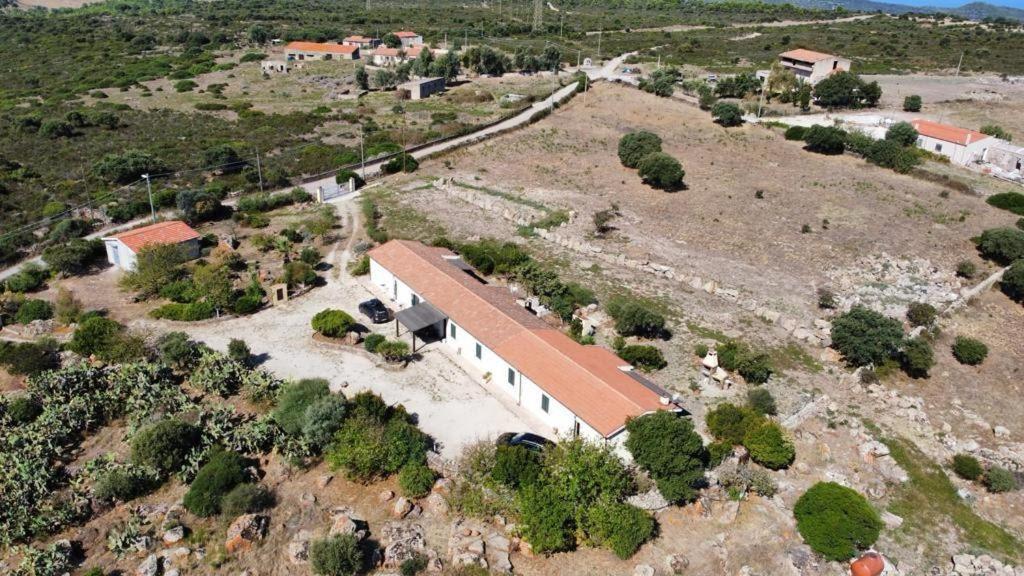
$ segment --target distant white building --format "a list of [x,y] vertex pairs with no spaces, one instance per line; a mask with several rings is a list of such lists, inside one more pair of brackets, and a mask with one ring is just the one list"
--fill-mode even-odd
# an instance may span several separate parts
[[294,41],[285,46],[285,54],[288,61],[327,60],[353,60],[360,58],[359,46],[332,43],[323,43],[299,41]]
[[983,160],[999,171],[1003,175],[1019,181],[1024,177],[1024,147],[1001,139],[994,139],[994,143],[988,148]]
[[372,57],[372,61],[373,65],[383,67],[391,66],[399,64],[405,61],[405,55],[403,51],[397,48],[380,47],[374,50]]
[[446,86],[444,77],[436,77],[434,78],[423,78],[410,81],[399,85],[396,89],[407,91],[411,100],[418,100],[427,98],[436,93],[444,92]]
[[389,299],[397,309],[395,321],[422,338],[438,341],[449,352],[467,361],[493,389],[562,435],[577,436],[611,445],[621,455],[628,458],[624,445],[626,419],[664,409],[679,411],[670,394],[634,371],[629,364],[602,346],[581,345],[517,304],[508,289],[488,284],[466,263],[450,251],[409,241],[393,240],[369,251],[370,279],[384,299]]
[[833,55],[800,48],[792,50],[779,54],[779,61],[783,68],[791,71],[798,79],[802,79],[813,85],[832,74],[841,71],[850,71],[852,61]]
[[108,260],[112,265],[126,271],[134,270],[138,252],[145,247],[154,244],[178,244],[183,246],[189,259],[197,258],[200,253],[200,234],[183,222],[174,220],[162,222],[138,228],[109,237],[103,238]]
[[966,166],[983,160],[989,147],[995,144],[998,140],[980,132],[921,119],[910,121],[919,134],[917,143],[918,147],[933,153],[945,156],[954,163]]
[[283,73],[288,73],[289,69],[288,61],[283,60],[265,60],[261,62],[261,70],[264,74]]

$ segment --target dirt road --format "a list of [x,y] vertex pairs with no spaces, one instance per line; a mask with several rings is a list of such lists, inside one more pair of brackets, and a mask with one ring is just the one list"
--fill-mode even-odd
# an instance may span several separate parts
[[[757,28],[762,27],[773,28],[820,24],[832,24],[862,20],[874,17],[874,13],[843,18],[797,21],[799,20],[787,20],[775,22],[760,22],[738,23],[731,24],[730,28]],[[644,28],[625,30],[627,29],[596,31],[585,32],[588,36],[606,33],[627,33],[650,32],[675,32],[710,29],[715,27],[706,25],[687,25],[680,24],[661,27]]]

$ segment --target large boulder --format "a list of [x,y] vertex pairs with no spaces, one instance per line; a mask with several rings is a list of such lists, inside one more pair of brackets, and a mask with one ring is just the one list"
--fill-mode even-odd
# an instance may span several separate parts
[[398,568],[404,562],[424,553],[426,549],[425,540],[425,533],[423,527],[418,524],[407,524],[396,522],[389,522],[381,528],[381,541],[384,547],[383,558],[383,567],[388,568]]
[[253,543],[263,539],[266,533],[269,523],[269,516],[257,514],[245,514],[235,519],[228,528],[225,547],[228,553],[244,552],[250,549]]

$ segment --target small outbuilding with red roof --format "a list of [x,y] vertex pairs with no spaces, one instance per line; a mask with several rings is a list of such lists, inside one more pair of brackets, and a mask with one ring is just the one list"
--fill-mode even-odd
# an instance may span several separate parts
[[146,246],[157,244],[174,244],[181,245],[190,259],[198,257],[200,252],[200,234],[182,221],[174,220],[152,224],[103,238],[108,260],[114,266],[127,271],[134,270],[138,252]]
[[950,161],[962,165],[968,165],[983,160],[989,147],[997,143],[997,140],[983,133],[976,131],[922,119],[917,119],[910,122],[919,135],[917,143],[918,147],[933,153],[948,157]]

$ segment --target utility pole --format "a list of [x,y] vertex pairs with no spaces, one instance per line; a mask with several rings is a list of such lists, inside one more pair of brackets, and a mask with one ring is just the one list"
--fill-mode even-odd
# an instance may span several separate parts
[[757,116],[759,118],[761,117],[765,94],[767,90],[768,85],[768,81],[770,77],[771,70],[769,69],[762,84],[762,88],[761,95],[759,100]]
[[598,47],[597,54],[598,62],[602,61],[601,60],[601,43],[603,30],[599,30],[598,33]]
[[261,193],[264,192],[264,184],[262,176],[262,170],[260,156],[258,149],[255,149],[256,155],[257,166],[259,181],[259,185]]
[[365,171],[365,166],[364,143],[364,132],[360,129],[360,146],[361,168],[360,170],[361,176],[365,181],[366,176]]
[[577,68],[578,69],[580,68],[581,64],[581,49],[578,49]]
[[963,59],[964,55],[964,51],[962,51],[959,59],[956,71],[955,77],[958,77],[960,72]]
[[560,18],[559,35],[561,41],[563,39],[564,19],[564,13],[560,13]]
[[151,187],[150,175],[148,173],[141,176],[146,180],[148,196],[151,209],[151,213],[152,219],[155,224],[156,220],[155,207],[154,205]]

